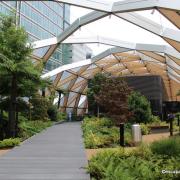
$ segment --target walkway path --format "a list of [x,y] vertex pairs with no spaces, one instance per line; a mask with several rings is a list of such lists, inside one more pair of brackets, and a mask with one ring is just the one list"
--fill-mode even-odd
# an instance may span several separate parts
[[0,180],[88,180],[91,179],[84,168],[87,164],[85,152],[83,145],[82,134],[80,124],[80,122],[74,122],[72,123],[65,123],[53,126],[48,129],[24,142],[21,146],[15,148],[0,158]]

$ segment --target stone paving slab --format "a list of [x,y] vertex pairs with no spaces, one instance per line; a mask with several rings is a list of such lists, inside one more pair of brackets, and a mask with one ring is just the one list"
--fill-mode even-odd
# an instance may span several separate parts
[[53,126],[22,143],[22,145],[13,149],[6,154],[0,158],[0,180],[90,180],[90,176],[86,172],[85,167],[87,166],[87,162],[82,136],[81,126],[80,122],[73,122],[69,123],[64,123]]

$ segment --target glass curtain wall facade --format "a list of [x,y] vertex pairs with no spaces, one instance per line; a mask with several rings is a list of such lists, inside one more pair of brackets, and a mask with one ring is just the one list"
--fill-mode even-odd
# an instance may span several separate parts
[[[48,1],[1,1],[0,4],[0,13],[7,15],[12,14],[13,14],[19,17],[18,20],[18,24],[23,27],[25,28],[29,35],[29,41],[31,42],[43,39],[51,38],[51,37],[59,35],[62,32],[69,26],[70,20],[70,9],[69,5],[64,5],[63,3],[59,3]],[[66,57],[69,55],[67,54],[72,52],[70,48],[65,48],[67,49],[64,53],[63,50],[64,49],[61,44],[53,54],[48,61],[45,68],[47,70],[51,70],[56,68],[64,64],[66,64],[70,62],[66,62]],[[39,52],[44,50],[42,49],[37,53],[41,53],[42,52]]]

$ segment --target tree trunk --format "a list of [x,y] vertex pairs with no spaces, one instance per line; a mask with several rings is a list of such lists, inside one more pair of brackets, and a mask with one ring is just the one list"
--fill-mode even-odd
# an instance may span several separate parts
[[15,137],[16,135],[16,100],[17,92],[16,94],[17,88],[17,82],[15,74],[12,78],[11,87],[10,101],[9,108],[9,137]]
[[3,124],[3,110],[1,108],[0,113],[0,140],[3,140],[4,137],[3,133],[4,135]]
[[99,105],[97,105],[97,116],[99,119]]
[[42,89],[42,97],[45,97],[45,89]]
[[61,98],[61,93],[62,92],[58,91],[58,110],[60,108]]
[[16,112],[15,125],[15,135],[17,138],[18,132],[18,115],[17,104],[16,106]]

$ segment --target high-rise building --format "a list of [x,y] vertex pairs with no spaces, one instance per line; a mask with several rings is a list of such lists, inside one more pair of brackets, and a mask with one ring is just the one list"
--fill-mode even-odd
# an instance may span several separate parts
[[74,44],[70,45],[68,44],[64,44],[63,47],[63,52],[69,52],[64,54],[67,54],[64,56],[64,60],[67,62],[75,62],[87,59],[90,59],[91,58],[93,54],[92,49],[87,46],[88,45],[82,44]]
[[72,47],[72,58],[71,56],[72,62],[80,61],[81,60],[90,59],[92,55],[93,54],[92,49],[90,49],[87,45],[81,44],[73,44]]
[[[16,16],[17,18],[18,16],[18,24],[23,27],[25,28],[29,35],[29,41],[31,42],[43,39],[51,38],[51,37],[59,35],[62,32],[69,26],[70,20],[70,6],[62,3],[53,2],[49,1],[1,1],[0,4],[0,13],[7,15],[11,14]],[[67,62],[66,58],[68,55],[68,53],[71,53],[71,48],[66,45],[68,47],[64,48],[63,45],[60,45],[48,61],[45,68],[48,70],[51,70],[56,68],[64,64],[70,63],[69,62],[69,58]],[[45,51],[42,49],[34,52],[40,54],[41,54],[41,51]],[[67,50],[63,52],[63,49]]]

